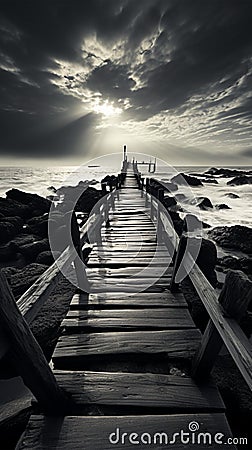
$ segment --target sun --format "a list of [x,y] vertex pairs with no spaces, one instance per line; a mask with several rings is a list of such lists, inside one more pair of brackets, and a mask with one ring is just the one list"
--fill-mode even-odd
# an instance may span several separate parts
[[107,100],[103,102],[102,102],[99,100],[97,100],[94,105],[93,108],[93,109],[95,113],[104,115],[105,117],[109,117],[116,116],[122,113],[122,109],[114,106],[113,102],[110,102]]

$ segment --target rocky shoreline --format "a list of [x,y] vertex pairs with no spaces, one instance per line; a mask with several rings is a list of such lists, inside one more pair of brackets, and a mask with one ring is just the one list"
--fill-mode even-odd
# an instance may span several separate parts
[[[73,187],[68,186],[60,188],[57,192],[54,188],[50,189],[52,193],[47,199],[35,194],[27,193],[17,189],[11,189],[6,194],[6,198],[0,198],[0,266],[6,275],[16,300],[21,296],[54,261],[50,248],[48,236],[48,226],[49,220],[57,220],[59,242],[64,233],[64,217],[72,208],[74,198],[79,198],[75,209],[83,224],[95,204],[104,195],[105,191],[85,186],[80,182],[77,186]],[[241,270],[252,278],[252,228],[240,225],[211,227],[205,223],[201,223],[196,216],[191,215],[190,221],[196,231],[201,225],[204,229],[204,237],[199,255],[197,259],[197,263],[207,278],[214,287],[222,287],[218,281],[216,270],[224,274],[230,269]],[[204,183],[218,184],[219,176],[229,179],[227,185],[251,184],[252,172],[246,172],[236,170],[211,168],[203,174],[179,175],[166,183],[164,197],[162,201],[169,214],[175,229],[179,235],[187,231],[187,219],[189,214],[181,205],[180,201],[185,201],[185,195],[176,193],[183,177],[192,188],[199,187]],[[32,329],[49,361],[58,337],[60,324],[67,310],[75,288],[62,276],[59,286],[51,295],[32,324]],[[184,293],[189,304],[194,321],[199,328],[204,331],[208,318],[204,307],[190,283],[187,279],[182,286]],[[224,204],[214,205],[208,197],[197,197],[196,204],[199,210],[212,209],[224,209],[229,206]],[[216,379],[220,388],[228,398],[228,386],[223,382],[224,370],[219,356]],[[242,322],[243,329],[249,337],[252,332],[252,304],[250,310]],[[49,212],[53,201],[65,197],[62,206],[58,208],[54,217],[49,219]],[[152,180],[153,191],[157,192],[159,187],[164,187],[164,183]],[[246,390],[242,381],[234,387],[238,392]],[[243,401],[241,408],[250,413],[252,409],[249,401],[245,408]],[[231,192],[226,196],[233,199],[240,198],[237,194]],[[224,255],[218,257],[217,248],[222,248]],[[113,177],[105,182],[115,185],[116,181]],[[230,375],[236,372],[236,368],[231,364]],[[225,355],[225,364],[230,364],[229,357]],[[59,246],[59,254],[64,249]]]

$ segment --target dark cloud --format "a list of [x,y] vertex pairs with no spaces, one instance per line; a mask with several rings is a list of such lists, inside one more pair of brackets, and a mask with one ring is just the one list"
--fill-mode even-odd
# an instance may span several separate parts
[[[242,120],[251,117],[251,77],[252,43],[251,25],[252,21],[252,3],[245,0],[213,0],[206,2],[199,0],[60,0],[35,2],[31,1],[3,0],[0,5],[1,14],[0,19],[0,93],[1,97],[0,114],[2,129],[0,147],[3,152],[39,155],[46,151],[53,156],[65,151],[76,154],[85,135],[89,138],[99,118],[94,114],[79,116],[69,124],[67,118],[83,108],[81,101],[87,89],[91,95],[98,92],[103,99],[128,101],[129,106],[124,116],[125,120],[144,121],[167,110],[175,112],[188,107],[191,97],[196,96],[202,99],[202,112],[223,106],[216,116],[220,122],[224,120],[233,121],[233,128],[242,129]],[[107,49],[109,56],[97,53],[96,49],[85,47],[84,39],[93,36]],[[108,52],[115,44],[119,45],[114,56]],[[61,70],[65,62],[67,69]],[[232,104],[239,98],[238,104]],[[226,90],[225,96],[220,94]]]

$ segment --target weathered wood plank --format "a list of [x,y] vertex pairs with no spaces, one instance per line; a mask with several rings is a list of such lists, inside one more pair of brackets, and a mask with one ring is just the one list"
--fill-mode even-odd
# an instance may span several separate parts
[[[249,304],[252,299],[252,282],[244,273],[237,271],[228,271],[225,282],[219,297],[219,302],[222,306],[224,310],[224,314],[226,314],[233,318],[238,322],[246,312]],[[211,319],[210,319],[202,339],[201,345],[194,358],[192,370],[194,377],[199,378],[208,376],[212,369],[216,358],[222,347],[223,343],[222,338],[216,328]]]
[[[200,270],[198,266],[194,264],[193,268],[189,274],[191,280],[209,315],[236,364],[248,385],[252,390],[252,349],[251,344],[235,320],[224,316],[222,307],[218,301],[218,297],[214,289]],[[191,262],[187,257],[189,267],[191,267]]]
[[111,307],[140,307],[150,308],[157,307],[187,307],[187,304],[182,293],[177,293],[173,294],[168,291],[161,293],[139,293],[135,294],[122,292],[114,293],[110,292],[99,294],[89,294],[89,296],[82,294],[75,294],[72,299],[70,306],[71,309],[82,309],[100,307],[98,308]]
[[79,311],[74,311],[70,310],[62,323],[62,325],[68,333],[82,331],[90,328],[115,329],[123,328],[124,330],[131,329],[184,329],[195,328],[195,325],[187,309],[183,308],[170,308],[168,309],[154,309],[150,310],[146,309],[130,310],[132,309],[116,310],[101,310]]
[[[224,413],[208,414],[201,414],[188,414],[153,416],[99,416],[87,417],[69,416],[56,418],[40,416],[32,416],[29,422],[25,433],[16,450],[81,450],[85,449],[102,450],[110,450],[113,446],[120,450],[127,449],[132,450],[134,443],[139,442],[136,447],[142,450],[148,448],[167,449],[173,438],[172,449],[177,450],[182,450],[185,446],[175,433],[179,433],[182,429],[186,434],[190,423],[198,423],[199,431],[195,433],[198,444],[192,443],[192,434],[189,443],[185,445],[187,450],[203,449],[219,450],[232,434]],[[218,433],[223,433],[223,444],[215,443],[214,436]],[[207,433],[206,444],[203,444],[203,435],[199,441],[198,433]],[[228,449],[235,450],[235,445],[228,445]],[[123,439],[121,434],[126,432]]]
[[213,383],[208,382],[197,385],[192,379],[187,377],[156,374],[125,373],[115,372],[65,371],[55,371],[54,373],[59,384],[71,397],[76,405],[92,404],[92,403],[108,405],[136,405],[146,407],[166,408],[173,409],[201,411],[225,410],[225,406],[216,387]]
[[97,276],[111,278],[122,277],[129,277],[133,276],[137,274],[137,278],[146,278],[144,277],[152,278],[156,278],[160,276],[171,277],[172,267],[168,267],[168,269],[160,268],[156,267],[148,267],[144,268],[140,266],[138,269],[137,267],[131,268],[129,267],[113,269],[114,268],[97,268],[87,269],[87,276],[92,277],[90,278]]
[[82,334],[76,334],[69,336],[61,336],[58,342],[52,358],[56,367],[62,367],[69,363],[73,364],[85,361],[88,356],[93,355],[99,356],[113,354],[128,354],[133,353],[138,354],[167,354],[171,357],[178,357],[189,358],[194,354],[201,338],[200,332],[196,329],[189,329],[187,330],[147,331],[94,333]]

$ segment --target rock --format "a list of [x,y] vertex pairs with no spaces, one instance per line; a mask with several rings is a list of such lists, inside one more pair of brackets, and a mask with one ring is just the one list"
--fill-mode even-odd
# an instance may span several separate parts
[[4,222],[0,222],[0,244],[5,243],[6,243],[9,241],[17,234],[15,225],[9,222],[5,221]]
[[55,262],[55,259],[60,256],[60,252],[58,252],[57,256],[55,253],[53,257],[53,255],[51,251],[44,251],[39,254],[38,255],[36,259],[36,263],[42,264],[50,266],[51,265]]
[[166,181],[165,180],[161,180],[160,186],[161,188],[163,187],[165,191],[170,192],[174,192],[178,190],[178,186],[175,183]]
[[90,213],[95,205],[102,197],[103,196],[102,191],[100,191],[94,188],[90,187],[88,187],[79,199],[76,206],[76,210],[78,211]]
[[209,228],[211,228],[211,225],[207,224],[209,223],[203,222],[202,221],[203,227],[204,229]]
[[17,217],[26,218],[31,217],[31,215],[32,211],[30,206],[24,205],[8,198],[0,198],[0,211],[3,216],[8,217]]
[[183,173],[180,173],[172,178],[171,181],[174,183],[181,185],[187,184],[191,186],[203,186],[202,182],[197,178]]
[[42,239],[38,236],[34,235],[20,234],[13,239],[11,240],[10,245],[18,247],[24,245],[41,240]]
[[202,239],[202,241],[199,254],[196,260],[196,262],[210,283],[215,287],[217,283],[217,278],[215,270],[215,268],[217,261],[217,250],[215,244],[211,241],[207,239]]
[[220,210],[223,209],[231,209],[228,205],[224,204],[218,204],[214,206],[217,207],[215,208]]
[[23,225],[23,221],[20,217],[16,217],[15,216],[11,217],[6,217],[0,218],[0,243],[5,243],[12,239],[15,236],[22,230]]
[[[251,275],[252,275],[252,258],[243,257],[239,259],[240,267],[241,265],[241,270],[245,272],[246,274]],[[252,308],[252,304],[250,304],[251,309]]]
[[15,227],[17,233],[21,232],[23,227],[24,222],[22,218],[17,216],[11,216],[13,217],[8,217],[0,218],[0,223],[5,221],[13,224]]
[[35,217],[27,221],[27,223],[29,227],[29,229],[32,233],[44,238],[48,236],[48,216],[46,213],[46,215]]
[[188,202],[188,199],[185,194],[181,193],[179,193],[175,195],[176,200],[180,202]]
[[48,267],[45,265],[40,264],[32,263],[21,269],[13,268],[14,267],[2,269],[5,274],[7,278],[16,300],[27,290]]
[[180,215],[176,212],[169,209],[167,210],[168,214],[173,224],[175,230],[179,236],[182,234],[184,227],[184,223],[183,219],[181,219]]
[[244,175],[248,175],[252,174],[252,172],[250,171],[246,171],[234,169],[218,168],[216,168],[212,167],[205,172],[205,174],[215,175],[223,177],[234,177]]
[[196,206],[203,210],[211,208],[213,208],[213,206],[210,200],[206,197],[200,197],[196,200],[198,200],[198,204],[197,202]]
[[231,256],[225,256],[221,258],[218,258],[218,265],[225,268],[226,269],[241,270],[241,265],[239,259],[235,257]]
[[218,184],[218,181],[216,179],[212,178],[201,178],[201,181],[204,183]]
[[223,257],[218,259],[218,265],[224,268],[224,272],[226,272],[231,269],[236,270],[241,270],[247,274],[247,275],[251,275],[252,273],[252,258],[243,257],[241,258],[236,257],[232,256],[225,256]]
[[225,196],[230,198],[235,199],[240,198],[240,196],[236,194],[232,193],[226,193]]
[[37,194],[28,193],[20,190],[18,189],[12,189],[6,193],[7,200],[8,199],[10,199],[18,202],[24,205],[28,205],[33,211],[38,210],[43,213],[49,212],[51,206],[51,202],[49,200],[42,197]]
[[229,248],[239,250],[245,252],[243,253],[252,254],[252,228],[240,225],[229,226],[224,226],[216,227],[212,230],[209,231],[209,236],[214,240],[221,246],[225,248]]
[[202,229],[202,223],[195,215],[188,213],[184,218],[184,231],[188,232],[192,232],[196,230]]
[[173,207],[177,205],[177,202],[175,198],[170,196],[165,196],[163,201],[162,203],[164,204],[165,208],[168,208]]
[[1,263],[13,260],[14,259],[15,259],[16,254],[15,252],[10,245],[10,243],[3,245],[0,246],[0,261]]
[[[49,250],[49,243],[48,239],[45,239],[30,243],[24,245],[16,246],[15,250],[23,255],[27,261],[31,262],[35,261],[36,258],[41,252]],[[13,245],[12,243],[12,247],[13,249]]]
[[227,182],[227,185],[239,185],[252,184],[252,176],[241,175],[241,176],[236,177],[231,180]]

